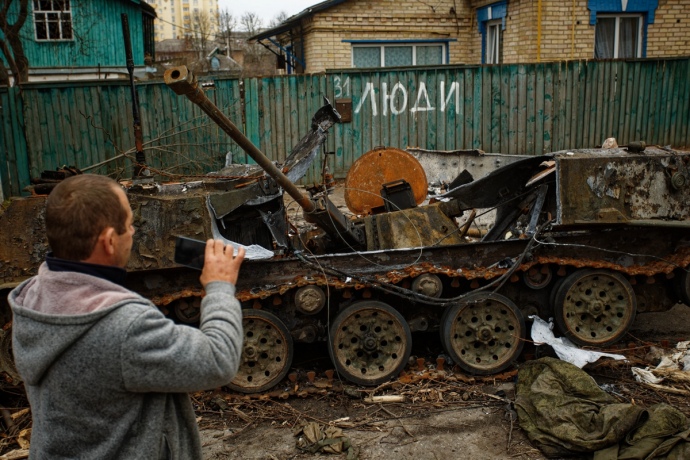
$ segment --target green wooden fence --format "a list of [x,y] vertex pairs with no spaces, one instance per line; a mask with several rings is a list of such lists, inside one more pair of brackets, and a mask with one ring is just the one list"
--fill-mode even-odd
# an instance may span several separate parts
[[[333,127],[326,146],[330,168],[337,176],[344,176],[352,163],[364,153],[379,145],[445,150],[478,148],[491,153],[538,154],[566,149],[594,147],[608,137],[616,137],[620,145],[638,139],[654,145],[690,146],[690,58],[662,60],[586,61],[488,66],[449,66],[429,68],[399,68],[370,71],[341,71],[315,75],[282,76],[236,80],[218,78],[206,81],[209,97],[271,158],[281,162],[310,127],[312,114],[322,105],[323,96],[350,106],[351,121]],[[15,88],[0,90],[0,179],[4,196],[20,195],[25,186],[42,171],[68,165],[118,177],[129,177],[134,140],[129,86],[123,82],[27,84],[21,93]],[[234,162],[248,162],[247,156],[193,104],[158,82],[137,85],[147,160],[158,175],[201,174],[221,168],[229,155]],[[303,180],[308,183],[318,180],[321,169],[320,158]]]

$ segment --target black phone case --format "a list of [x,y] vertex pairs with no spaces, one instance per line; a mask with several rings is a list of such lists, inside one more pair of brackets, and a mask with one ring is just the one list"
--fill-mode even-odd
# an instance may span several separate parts
[[178,236],[176,240],[175,248],[174,261],[175,263],[195,269],[199,270],[203,270],[206,242],[192,239],[190,238]]

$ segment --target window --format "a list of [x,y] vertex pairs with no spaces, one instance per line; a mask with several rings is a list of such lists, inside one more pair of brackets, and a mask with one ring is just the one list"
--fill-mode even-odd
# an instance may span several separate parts
[[623,58],[637,58],[642,57],[643,19],[641,15],[607,15],[599,14],[597,16],[595,30],[595,58],[600,59]]
[[486,43],[485,64],[499,64],[501,61],[501,54],[502,45],[501,40],[502,20],[497,20],[487,23]]
[[73,40],[72,18],[70,4],[70,0],[33,0],[35,35],[37,41],[46,41],[69,40]]
[[588,0],[587,5],[590,12],[590,24],[594,29],[595,33],[594,52],[594,57],[602,59],[611,58],[646,58],[646,38],[648,26],[655,23],[656,10],[659,4],[658,0],[624,0],[620,2],[609,0]]
[[478,31],[482,36],[482,63],[487,64],[498,64],[502,62],[502,35],[506,26],[507,6],[507,0],[502,0],[478,9],[477,14]]
[[437,65],[446,64],[446,43],[415,43],[394,42],[383,44],[352,44],[352,61],[353,67],[359,68],[382,67],[428,65]]

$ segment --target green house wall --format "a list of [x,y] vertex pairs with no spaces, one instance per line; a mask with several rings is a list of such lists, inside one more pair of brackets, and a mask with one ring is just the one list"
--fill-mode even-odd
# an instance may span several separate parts
[[[144,65],[143,29],[142,12],[139,0],[71,0],[74,39],[70,41],[36,41],[33,19],[33,2],[29,0],[29,14],[21,31],[22,40],[30,68],[43,68],[106,67],[115,66],[124,67],[126,62],[121,20],[121,13],[127,13],[128,17],[135,65]],[[9,13],[9,22],[14,22],[19,2],[15,0],[13,4],[14,12]],[[7,66],[7,62],[0,53],[0,57]]]

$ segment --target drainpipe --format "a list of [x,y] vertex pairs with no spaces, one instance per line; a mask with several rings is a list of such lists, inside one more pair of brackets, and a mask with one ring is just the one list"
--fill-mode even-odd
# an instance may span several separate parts
[[537,13],[537,62],[541,62],[541,51],[542,19],[542,0],[538,0],[537,5],[538,10]]

